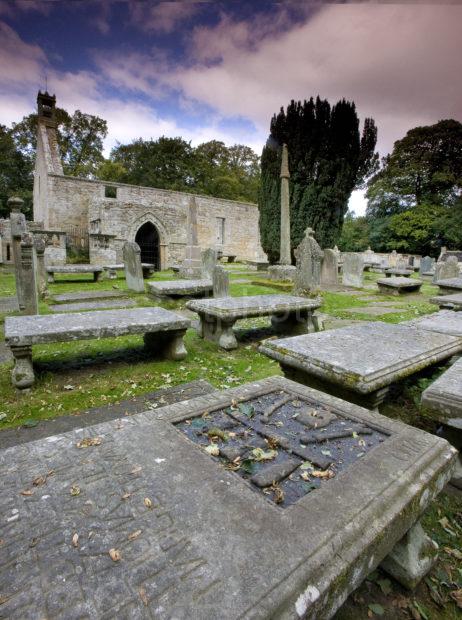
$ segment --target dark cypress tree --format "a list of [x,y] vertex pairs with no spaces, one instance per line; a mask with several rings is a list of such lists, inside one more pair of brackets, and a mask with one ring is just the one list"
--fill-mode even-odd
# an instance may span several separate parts
[[301,103],[292,100],[285,111],[282,107],[280,112],[271,119],[270,135],[262,153],[261,165],[262,171],[261,187],[259,199],[260,217],[260,229],[262,245],[271,262],[279,260],[280,230],[280,171],[282,144],[287,143],[289,152],[291,217],[291,240],[293,249],[298,245],[307,226],[311,226],[321,247],[332,247],[340,237],[344,217],[351,192],[363,182],[377,167],[378,156],[374,151],[378,132],[373,119],[365,119],[362,137],[359,130],[359,122],[354,103],[342,100],[332,107],[327,100],[322,100],[318,97],[315,102],[312,98]]

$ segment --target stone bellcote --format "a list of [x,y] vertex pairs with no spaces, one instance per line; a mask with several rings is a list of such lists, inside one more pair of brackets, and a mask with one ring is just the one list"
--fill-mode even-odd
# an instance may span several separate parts
[[56,95],[50,95],[46,90],[43,94],[40,90],[37,96],[38,116],[39,120],[45,121],[48,126],[56,127],[55,111],[56,105]]

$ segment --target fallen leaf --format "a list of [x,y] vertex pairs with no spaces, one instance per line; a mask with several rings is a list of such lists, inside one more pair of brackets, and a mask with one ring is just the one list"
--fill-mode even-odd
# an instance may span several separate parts
[[283,490],[279,485],[275,483],[270,487],[273,492],[273,498],[276,504],[280,504],[284,501],[285,495]]
[[140,597],[144,605],[146,606],[148,605],[148,601],[145,589],[142,587],[140,587],[139,592]]
[[79,535],[76,533],[75,532],[72,538],[72,543],[73,547],[77,548],[78,547]]
[[24,496],[29,496],[33,495],[33,491],[31,490],[24,490],[19,493]]
[[139,537],[140,533],[141,535],[142,530],[136,530],[128,535],[128,540],[132,541]]
[[265,461],[274,459],[278,454],[279,453],[275,450],[271,450],[265,451],[261,448],[256,448],[251,451],[252,457],[253,455],[254,460],[259,461]]
[[79,486],[77,485],[72,485],[70,490],[70,494],[73,496],[78,496],[81,492],[81,490]]
[[392,592],[392,588],[391,581],[388,579],[378,579],[377,582],[383,594],[386,595],[390,594]]
[[300,465],[300,469],[304,470],[309,469],[314,469],[313,465],[308,461],[306,461]]
[[47,476],[39,476],[33,480],[32,484],[35,486],[41,486],[45,484],[47,480]]
[[128,492],[126,493],[123,495],[122,494],[122,499],[125,500],[129,498],[130,496],[131,498],[131,493]]
[[328,450],[321,450],[321,453],[326,456],[332,456],[330,451]]
[[382,605],[381,605],[377,603],[372,603],[368,605],[369,610],[374,614],[380,616],[384,615],[385,611]]
[[332,478],[336,475],[333,471],[328,469],[329,470],[320,471],[322,470],[317,470],[310,472],[310,475],[317,478],[328,479]]
[[310,479],[309,473],[305,471],[300,474],[300,478],[306,481],[309,481]]
[[450,595],[456,603],[459,608],[462,608],[462,588],[454,591],[450,591]]
[[462,552],[457,549],[455,549],[448,547],[444,547],[444,550],[447,554],[452,556],[459,560],[462,560]]
[[215,456],[219,456],[220,452],[219,447],[215,444],[210,444],[204,448],[205,452],[206,452],[210,455]]
[[139,473],[142,469],[142,467],[138,465],[139,466],[135,466],[131,471],[132,475],[133,474]]
[[152,502],[148,497],[144,498],[144,504],[147,508],[151,509],[153,505],[152,506]]
[[221,439],[226,442],[228,439],[227,434],[221,429],[214,427],[207,432],[208,437],[212,437],[211,438],[215,437]]
[[94,437],[92,438],[88,437],[83,439],[76,444],[77,448],[85,448],[93,446],[97,446],[101,444],[102,442],[102,438],[100,437]]
[[65,385],[63,389],[69,391],[74,390],[75,388],[75,386],[71,385]]
[[121,557],[119,550],[113,548],[109,550],[109,554],[111,558],[114,562],[120,561]]

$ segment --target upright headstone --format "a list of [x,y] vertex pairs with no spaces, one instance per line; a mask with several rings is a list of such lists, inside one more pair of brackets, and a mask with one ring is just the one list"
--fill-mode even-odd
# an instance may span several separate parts
[[426,274],[433,273],[435,268],[435,259],[430,257],[431,256],[426,256],[421,259],[420,264],[419,274],[421,275]]
[[21,255],[21,284],[23,304],[24,304],[23,313],[29,315],[38,314],[38,299],[36,277],[36,267],[34,243],[34,237],[32,233],[23,233],[20,245]]
[[290,223],[289,182],[288,150],[285,143],[282,150],[282,156],[280,177],[281,183],[281,211],[280,234],[280,258],[279,263],[282,265],[291,265]]
[[220,297],[229,297],[229,275],[223,267],[219,265],[215,265],[212,276],[213,286],[213,297],[219,298]]
[[217,250],[210,248],[205,249],[201,254],[202,274],[202,278],[211,280],[213,276],[213,272],[215,267],[217,266],[218,254]]
[[405,259],[401,258],[397,260],[396,267],[398,269],[407,270],[409,267],[409,263],[407,259]]
[[47,276],[45,264],[45,254],[46,244],[44,239],[40,236],[35,235],[34,238],[34,243],[36,262],[36,267],[37,289],[39,296],[43,295],[46,289]]
[[127,286],[130,290],[137,292],[144,292],[145,290],[141,260],[141,251],[139,245],[135,242],[126,241],[123,247],[123,259],[125,271],[125,275]]
[[190,279],[200,279],[202,275],[201,251],[198,242],[197,215],[197,207],[195,197],[192,196],[189,203],[187,222],[187,245],[185,249],[185,258],[179,270],[180,277]]
[[438,282],[436,281],[452,278],[456,278],[460,277],[460,273],[457,256],[449,256],[446,260],[441,262],[437,262],[435,268],[435,273],[433,281]]
[[23,204],[23,199],[16,197],[9,198],[7,203],[10,210],[10,220],[12,243],[12,254],[14,263],[15,273],[16,288],[19,307],[22,311],[25,308],[22,293],[21,260],[21,239],[23,234],[27,231],[25,215],[21,211]]
[[338,282],[338,255],[335,249],[325,249],[324,251],[323,258],[321,264],[321,285],[336,285]]
[[363,285],[363,278],[364,260],[362,254],[358,253],[343,253],[343,270],[342,281],[343,285],[348,286],[361,288]]
[[296,269],[294,281],[294,292],[300,294],[307,292],[312,292],[319,289],[321,280],[321,261],[323,257],[323,252],[314,237],[314,230],[308,227],[305,231],[305,236],[294,252],[296,259]]
[[398,263],[399,256],[396,251],[397,250],[394,250],[389,254],[388,259],[388,263],[390,268],[395,268],[397,265],[397,261]]

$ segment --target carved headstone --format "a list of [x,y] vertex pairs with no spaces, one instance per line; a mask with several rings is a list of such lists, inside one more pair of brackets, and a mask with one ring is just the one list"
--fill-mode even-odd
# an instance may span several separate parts
[[333,249],[325,249],[321,265],[321,285],[336,285],[338,282],[338,253]]
[[394,250],[389,254],[388,259],[388,263],[390,268],[394,268],[397,266],[398,260],[402,257],[395,251],[397,250]]
[[435,282],[446,279],[455,278],[460,277],[460,272],[457,257],[453,256],[449,256],[446,260],[441,262],[437,262],[435,268],[435,274],[433,280]]
[[21,284],[22,280],[21,271],[21,241],[22,235],[27,231],[25,215],[21,211],[23,204],[23,199],[16,197],[11,197],[8,201],[8,206],[10,209],[10,220],[12,243],[12,250],[15,272],[16,289],[19,307],[22,311],[24,308],[24,301],[22,297],[22,289]]
[[197,207],[195,197],[192,196],[189,204],[187,222],[187,245],[185,249],[185,258],[180,268],[179,274],[181,278],[194,279],[200,279],[202,276],[202,272],[201,251],[198,242],[197,215]]
[[229,297],[229,275],[226,271],[223,266],[215,265],[212,276],[213,286],[213,297],[217,298],[220,297]]
[[434,272],[435,266],[435,260],[429,256],[426,256],[421,259],[420,264],[420,269],[419,271],[420,275],[426,274]]
[[34,236],[34,244],[36,259],[36,266],[37,290],[39,295],[41,295],[45,292],[46,288],[47,275],[46,271],[45,260],[45,252],[46,244],[44,238],[40,236]]
[[201,253],[202,271],[202,277],[205,279],[212,279],[215,266],[217,265],[218,255],[217,251],[212,248],[208,248]]
[[321,282],[321,261],[323,257],[323,252],[314,237],[314,232],[312,228],[307,228],[303,239],[294,252],[296,259],[296,269],[294,283],[294,292],[300,294],[306,292],[312,292],[318,290]]
[[289,182],[290,177],[288,163],[288,152],[287,145],[283,144],[282,155],[280,178],[281,182],[281,210],[280,233],[280,257],[279,264],[284,265],[291,265],[290,223]]
[[139,245],[135,242],[130,242],[126,241],[123,247],[123,259],[125,271],[125,275],[127,286],[130,290],[137,292],[144,292],[145,288],[144,286],[143,273],[141,262],[141,251]]
[[21,267],[20,286],[22,293],[23,305],[24,303],[23,313],[29,315],[38,314],[38,300],[36,278],[36,265],[34,243],[34,237],[32,233],[23,233],[20,245],[21,255]]
[[363,278],[364,260],[362,254],[358,253],[343,253],[343,260],[344,258],[342,281],[343,285],[348,286],[361,288],[363,285]]

